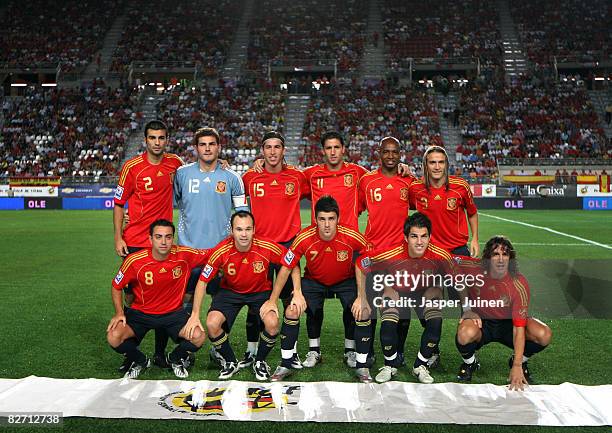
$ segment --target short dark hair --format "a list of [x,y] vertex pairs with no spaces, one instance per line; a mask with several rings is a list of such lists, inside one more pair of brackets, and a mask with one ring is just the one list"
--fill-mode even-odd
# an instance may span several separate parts
[[430,219],[426,215],[419,212],[415,212],[405,220],[403,231],[405,236],[408,236],[411,228],[413,227],[420,228],[426,228],[430,237],[432,232],[432,224]]
[[249,217],[251,218],[253,222],[253,226],[255,226],[255,219],[252,213],[248,211],[243,210],[235,212],[231,217],[230,222],[231,229],[232,228],[233,230],[234,220],[237,218],[244,218]]
[[324,147],[324,145],[327,140],[334,139],[338,139],[343,147],[345,146],[344,140],[342,136],[339,132],[335,131],[326,131],[321,137],[321,146]]
[[148,122],[147,122],[144,127],[144,134],[145,138],[148,137],[148,130],[164,130],[167,134],[168,128],[167,126],[163,121],[159,120],[153,120]]
[[220,136],[218,132],[215,128],[209,127],[202,127],[204,128],[200,128],[195,132],[193,140],[193,145],[197,147],[199,138],[207,136],[210,136],[215,137],[217,144],[220,144]]
[[397,145],[400,150],[401,150],[401,146],[400,141],[396,138],[391,136],[387,136],[380,140],[380,148],[382,151],[382,147],[386,144],[389,143],[393,143]]
[[508,253],[510,260],[508,271],[513,276],[518,273],[518,264],[516,258],[516,251],[508,238],[502,235],[496,235],[488,240],[483,250],[482,260],[483,268],[488,271],[493,251],[500,246]]
[[281,141],[283,148],[285,145],[285,139],[284,137],[280,132],[276,131],[269,131],[264,134],[264,135],[262,139],[262,147],[268,139],[278,139]]
[[175,228],[174,224],[170,221],[165,219],[158,219],[151,224],[149,228],[149,232],[150,236],[153,236],[154,229],[159,226],[164,227],[172,227],[172,231],[173,235],[175,232]]
[[340,213],[338,204],[336,200],[332,196],[328,195],[325,195],[318,199],[315,205],[315,219],[320,212],[335,212],[339,219]]

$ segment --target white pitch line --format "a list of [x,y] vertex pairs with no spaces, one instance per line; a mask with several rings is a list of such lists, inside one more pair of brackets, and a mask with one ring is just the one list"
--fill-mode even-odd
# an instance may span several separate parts
[[522,246],[580,246],[584,247],[585,246],[589,246],[588,244],[582,243],[530,243],[512,242],[513,245]]
[[479,215],[485,216],[503,221],[538,229],[550,232],[558,235],[567,237],[589,244],[601,247],[607,249],[612,249],[612,246],[604,244],[587,239],[577,236],[555,230],[548,227],[540,226],[506,218],[501,217],[479,212]]

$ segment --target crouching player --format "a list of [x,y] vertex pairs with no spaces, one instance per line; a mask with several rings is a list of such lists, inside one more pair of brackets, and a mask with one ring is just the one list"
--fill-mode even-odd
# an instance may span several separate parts
[[467,273],[476,266],[483,277],[480,284],[476,281],[470,291],[470,300],[472,315],[469,319],[464,317],[459,324],[456,337],[456,345],[463,359],[458,375],[458,381],[470,382],[473,374],[480,366],[475,352],[490,342],[499,342],[514,350],[514,354],[509,358],[509,377],[510,389],[522,390],[525,384],[533,383],[527,364],[530,357],[544,349],[551,341],[552,333],[549,327],[537,319],[528,316],[530,293],[529,285],[525,277],[519,273],[516,258],[516,252],[508,238],[496,235],[485,244],[481,263],[468,259],[462,260],[459,265],[459,270]]
[[[291,271],[296,269],[301,257],[304,256],[306,260],[305,274],[302,280],[294,279],[294,290],[290,307],[286,310],[281,332],[281,350],[282,362],[271,378],[272,381],[282,380],[292,372],[291,367],[293,348],[298,337],[300,314],[305,310],[308,316],[314,317],[323,310],[326,294],[332,294],[339,298],[344,312],[348,312],[355,318],[356,324],[354,334],[356,353],[356,366],[355,373],[361,382],[371,382],[372,378],[366,365],[369,348],[370,330],[370,318],[364,291],[358,293],[355,278],[355,258],[366,251],[369,245],[365,237],[358,232],[338,224],[339,216],[339,207],[335,199],[330,196],[323,196],[315,203],[315,223],[299,232],[290,248],[282,259],[282,267],[278,274],[270,300],[262,310],[262,315],[268,311],[277,313],[277,303],[278,297]],[[314,359],[313,366],[321,360],[319,341],[321,328],[311,329],[310,335],[314,334],[316,338],[310,340],[310,348],[305,360]]]
[[[183,307],[183,298],[187,281],[192,269],[202,265],[208,260],[208,250],[198,250],[186,247],[173,246],[175,228],[171,221],[160,219],[150,225],[150,240],[152,246],[129,255],[125,260],[113,281],[112,298],[115,309],[115,313],[107,328],[107,341],[115,351],[125,356],[129,362],[129,366],[124,377],[135,379],[151,364],[150,359],[137,347],[150,329],[163,329],[179,345],[168,355],[166,360],[178,378],[188,378],[189,354],[197,351],[204,343],[206,335],[202,329],[197,330],[188,336],[186,330],[189,314]],[[131,307],[123,307],[122,290],[129,284],[133,285],[134,300]]]
[[231,236],[221,242],[211,251],[209,261],[203,269],[198,283],[195,288],[192,315],[187,325],[188,335],[203,330],[199,317],[201,305],[208,284],[221,269],[223,273],[219,291],[213,298],[206,320],[210,341],[224,360],[219,376],[221,380],[230,379],[241,367],[230,344],[229,337],[223,329],[223,324],[227,322],[227,330],[231,328],[241,308],[245,306],[262,318],[264,328],[260,336],[253,369],[257,380],[264,381],[269,379],[270,373],[266,358],[275,344],[278,333],[278,316],[273,312],[260,314],[261,308],[270,297],[272,286],[268,276],[271,263],[279,264],[286,249],[280,245],[255,236],[255,219],[249,211],[239,211],[231,216]]
[[[431,229],[431,222],[427,216],[418,212],[407,218],[404,224],[404,242],[396,247],[373,252],[358,259],[357,264],[358,268],[357,277],[361,284],[365,284],[365,273],[376,272],[374,281],[379,280],[377,287],[367,288],[379,292],[373,298],[374,306],[380,308],[381,318],[380,336],[385,363],[375,378],[377,382],[386,382],[392,379],[401,363],[401,359],[398,355],[398,321],[410,314],[410,307],[414,309],[418,316],[425,324],[420,343],[420,347],[413,366],[412,373],[421,383],[432,384],[434,380],[429,371],[428,363],[437,350],[441,335],[442,323],[441,302],[443,298],[443,277],[452,271],[452,259],[448,253],[430,243]],[[394,277],[392,284],[385,283],[385,278],[378,277]]]

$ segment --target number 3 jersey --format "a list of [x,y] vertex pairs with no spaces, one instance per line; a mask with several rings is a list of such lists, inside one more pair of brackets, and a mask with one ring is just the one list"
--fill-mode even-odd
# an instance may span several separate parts
[[174,154],[164,154],[161,163],[156,165],[149,163],[146,152],[128,160],[122,167],[118,185],[115,192],[114,204],[122,207],[128,202],[130,220],[123,233],[124,240],[129,247],[150,247],[149,232],[149,225],[158,219],[164,219],[172,221],[173,212],[172,201],[172,192],[173,178],[177,169],[183,165],[182,160]]
[[268,274],[270,267],[270,263],[280,264],[282,256],[286,253],[286,249],[279,244],[254,236],[251,247],[247,252],[238,251],[234,243],[234,239],[230,237],[224,240],[211,251],[209,261],[202,270],[200,280],[208,283],[216,276],[218,272],[222,270],[221,288],[243,294],[270,291],[272,287]]
[[186,285],[192,269],[203,266],[208,259],[210,250],[200,250],[179,246],[173,246],[167,258],[160,262],[153,257],[151,248],[144,249],[127,256],[112,283],[114,289],[121,290],[129,284],[133,285],[134,300],[131,307],[147,314],[165,314],[176,310],[181,307]]

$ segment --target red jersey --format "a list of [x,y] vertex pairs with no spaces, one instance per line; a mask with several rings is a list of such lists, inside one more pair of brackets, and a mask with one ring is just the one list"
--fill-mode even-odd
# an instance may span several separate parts
[[418,278],[402,280],[402,285],[394,287],[398,292],[413,292],[425,290],[431,287],[443,287],[443,276],[451,274],[453,269],[452,257],[449,253],[430,242],[422,257],[410,257],[408,245],[404,240],[399,246],[373,251],[366,255],[359,257],[357,265],[363,272],[379,271],[394,275],[398,271],[412,275]]
[[477,211],[470,187],[464,179],[454,176],[449,176],[449,190],[444,186],[437,188],[432,187],[427,190],[423,179],[415,180],[409,188],[409,195],[410,207],[428,216],[432,223],[431,241],[442,248],[449,252],[456,248],[467,244],[469,237],[468,225],[465,214],[466,210],[468,216],[475,215]]
[[122,207],[128,202],[130,220],[123,233],[124,240],[128,246],[137,247],[150,247],[149,234],[149,225],[159,219],[173,220],[173,195],[172,191],[174,174],[178,167],[182,166],[184,162],[175,154],[164,154],[161,163],[156,165],[150,163],[146,152],[128,160],[122,167],[118,185],[115,192],[114,203]]
[[461,258],[457,259],[458,265],[458,270],[466,274],[476,274],[480,273],[483,277],[484,284],[475,284],[470,288],[469,295],[471,301],[486,301],[498,301],[504,306],[472,306],[472,310],[478,314],[482,319],[512,319],[514,327],[525,327],[527,323],[530,297],[530,290],[528,282],[524,276],[520,273],[514,276],[509,273],[504,277],[500,279],[493,279],[484,271],[480,259]]
[[315,224],[315,215],[314,208],[318,199],[325,195],[331,195],[338,203],[340,211],[339,223],[344,226],[355,230],[359,230],[358,223],[359,210],[358,205],[358,194],[357,185],[359,180],[368,170],[356,164],[344,162],[339,171],[330,171],[325,164],[321,164],[307,168],[304,173],[310,185],[312,200],[312,206],[311,223]]
[[381,169],[365,174],[358,183],[359,205],[359,211],[368,210],[368,220],[365,235],[375,249],[382,249],[401,244],[404,239],[403,226],[409,212],[408,192],[410,184],[417,178],[411,177],[402,177],[398,175],[391,177],[383,175]]
[[236,249],[233,238],[229,237],[219,243],[212,251],[208,263],[203,269],[200,277],[200,281],[210,282],[221,269],[224,273],[221,282],[222,288],[243,294],[269,291],[273,288],[268,277],[268,272],[270,268],[270,263],[281,264],[281,258],[287,250],[277,243],[254,237],[251,248],[246,252],[241,252]]
[[324,241],[319,236],[317,226],[313,225],[306,228],[299,233],[282,260],[282,265],[291,269],[297,266],[302,256],[306,257],[306,265],[304,277],[315,281],[326,286],[330,286],[355,276],[354,269],[354,257],[365,252],[370,244],[362,234],[347,227],[338,224],[336,236],[331,241]]
[[203,265],[207,261],[210,250],[199,250],[181,246],[173,246],[167,258],[160,262],[153,257],[151,248],[144,249],[127,256],[112,283],[114,289],[121,290],[129,284],[133,285],[134,300],[131,308],[147,314],[165,314],[181,308],[186,287],[192,269]]
[[250,207],[256,221],[258,235],[276,242],[286,242],[294,238],[301,228],[300,207],[300,199],[310,196],[310,186],[304,174],[292,166],[287,166],[279,173],[272,173],[265,171],[258,173],[252,169],[247,171],[243,176],[243,180],[245,187],[246,195],[250,197]]

